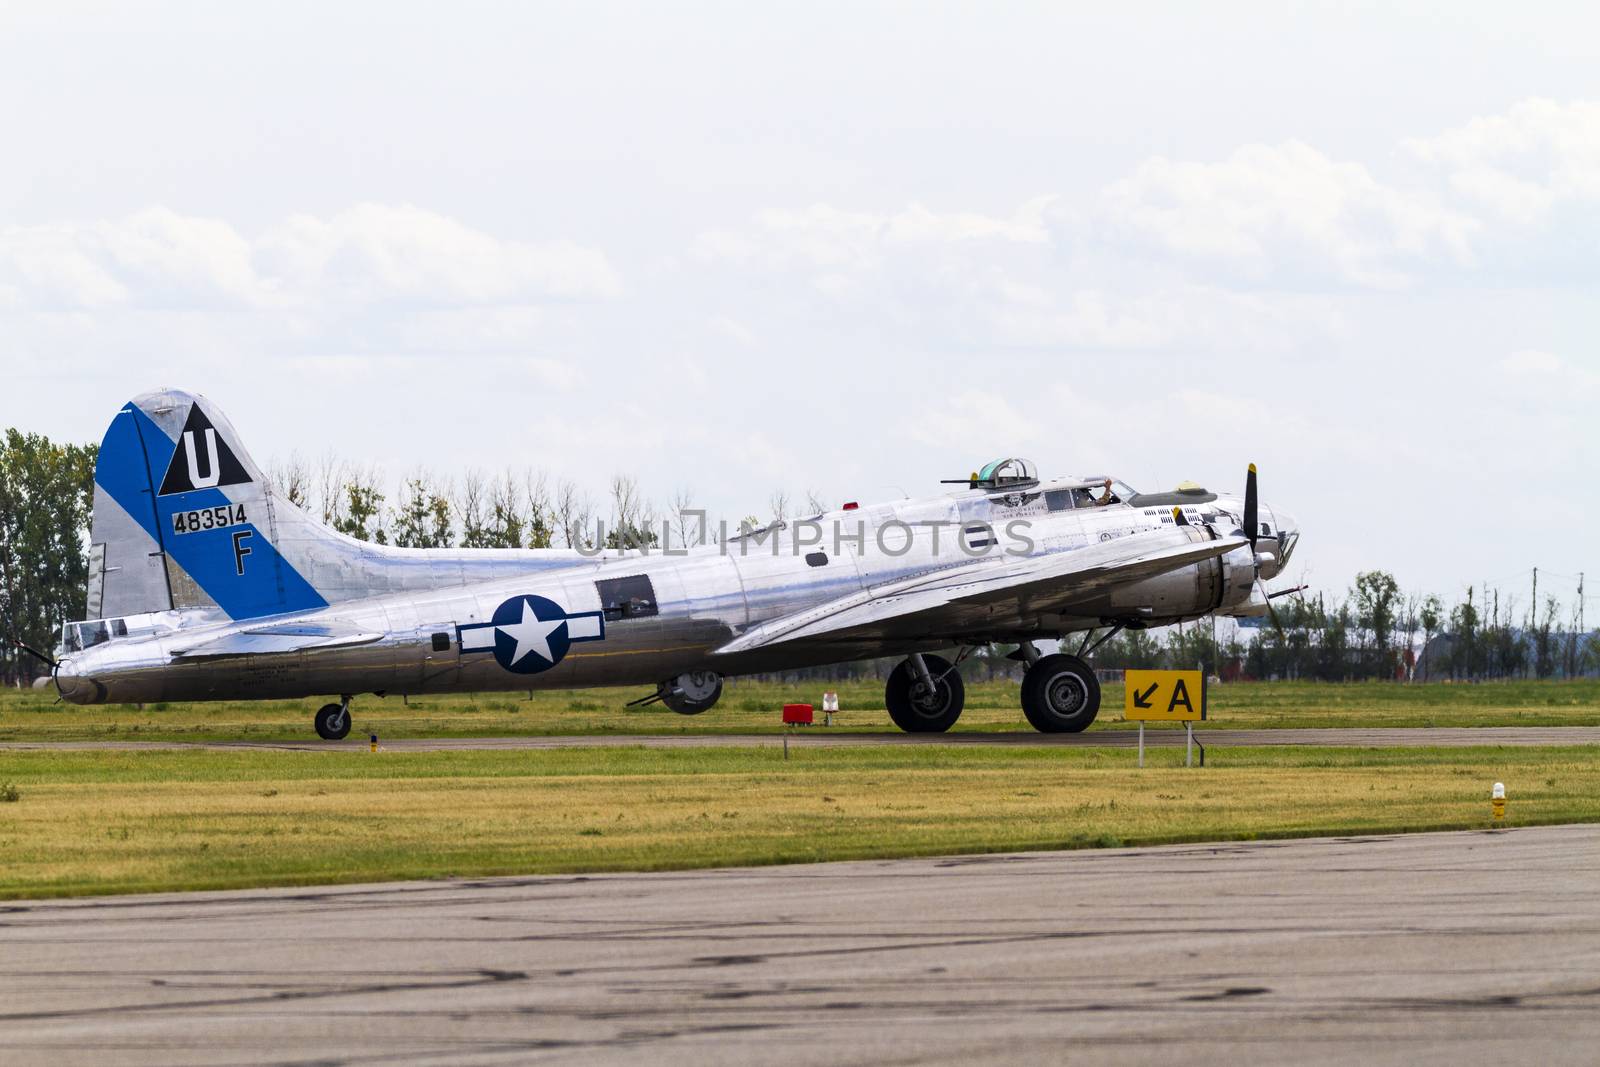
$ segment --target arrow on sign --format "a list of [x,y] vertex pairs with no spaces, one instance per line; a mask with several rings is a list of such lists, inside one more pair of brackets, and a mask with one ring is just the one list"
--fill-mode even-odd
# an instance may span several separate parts
[[1150,687],[1142,693],[1135,691],[1133,695],[1133,699],[1135,707],[1142,708],[1150,708],[1152,705],[1149,699],[1159,687],[1159,683],[1152,683]]

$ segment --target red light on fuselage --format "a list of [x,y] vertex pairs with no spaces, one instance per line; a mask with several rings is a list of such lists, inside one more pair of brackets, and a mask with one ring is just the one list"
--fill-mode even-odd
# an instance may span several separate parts
[[859,505],[858,502],[851,501],[844,504],[842,510],[848,511],[858,509]]

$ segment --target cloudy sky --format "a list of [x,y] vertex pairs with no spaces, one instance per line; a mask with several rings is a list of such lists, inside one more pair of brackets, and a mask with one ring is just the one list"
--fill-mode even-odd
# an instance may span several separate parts
[[679,489],[730,515],[764,511],[773,490],[864,500],[922,493],[996,455],[1031,455],[1046,472],[1113,473],[1145,489],[1191,480],[1233,488],[1251,459],[1262,467],[1264,496],[1296,513],[1306,532],[1296,562],[1317,587],[1341,588],[1359,568],[1391,568],[1405,585],[1457,596],[1468,581],[1507,580],[1529,568],[1600,574],[1600,421],[1600,18],[1592,5],[1197,4],[826,4],[275,4],[252,13],[236,5],[0,4],[0,423],[88,441],[131,394],[166,384],[206,393],[227,411],[260,461],[332,450],[391,472],[535,465],[584,483],[597,500],[613,472],[633,473],[660,502]]

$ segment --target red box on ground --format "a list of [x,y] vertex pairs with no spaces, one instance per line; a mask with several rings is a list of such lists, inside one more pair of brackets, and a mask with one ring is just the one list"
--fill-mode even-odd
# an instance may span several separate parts
[[814,721],[812,704],[787,704],[783,706],[782,720],[785,725],[812,725]]

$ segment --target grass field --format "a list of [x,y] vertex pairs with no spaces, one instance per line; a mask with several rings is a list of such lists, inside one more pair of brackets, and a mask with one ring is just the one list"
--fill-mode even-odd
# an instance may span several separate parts
[[931,747],[820,748],[801,744],[787,763],[775,747],[672,750],[638,748],[413,753],[328,751],[12,751],[0,755],[0,898],[382,880],[399,878],[652,869],[1324,834],[1485,827],[1491,782],[1504,781],[1511,796],[1508,825],[1600,820],[1600,753],[1593,748],[1234,749],[1213,753],[1213,767],[1185,769],[1178,750],[1156,750],[1143,771],[1128,750]]
[[[892,730],[877,682],[787,685],[732,680],[718,706],[700,716],[682,717],[660,707],[625,709],[643,691],[611,689],[526,694],[487,694],[413,699],[358,697],[354,705],[354,735],[378,732],[381,738],[706,732],[722,733],[779,732],[779,709],[786,700],[819,703],[824,687],[838,690],[844,710],[833,729],[871,731]],[[1600,725],[1600,679],[1569,682],[1501,682],[1467,685],[1367,683],[1240,683],[1209,688],[1213,725],[1242,728],[1366,726]],[[52,690],[0,693],[0,741],[94,740],[282,740],[310,738],[312,713],[324,700],[87,707],[56,704]],[[1014,681],[969,685],[966,709],[957,729],[967,731],[1027,730]],[[1121,721],[1122,688],[1108,684],[1096,729],[1131,728]]]

